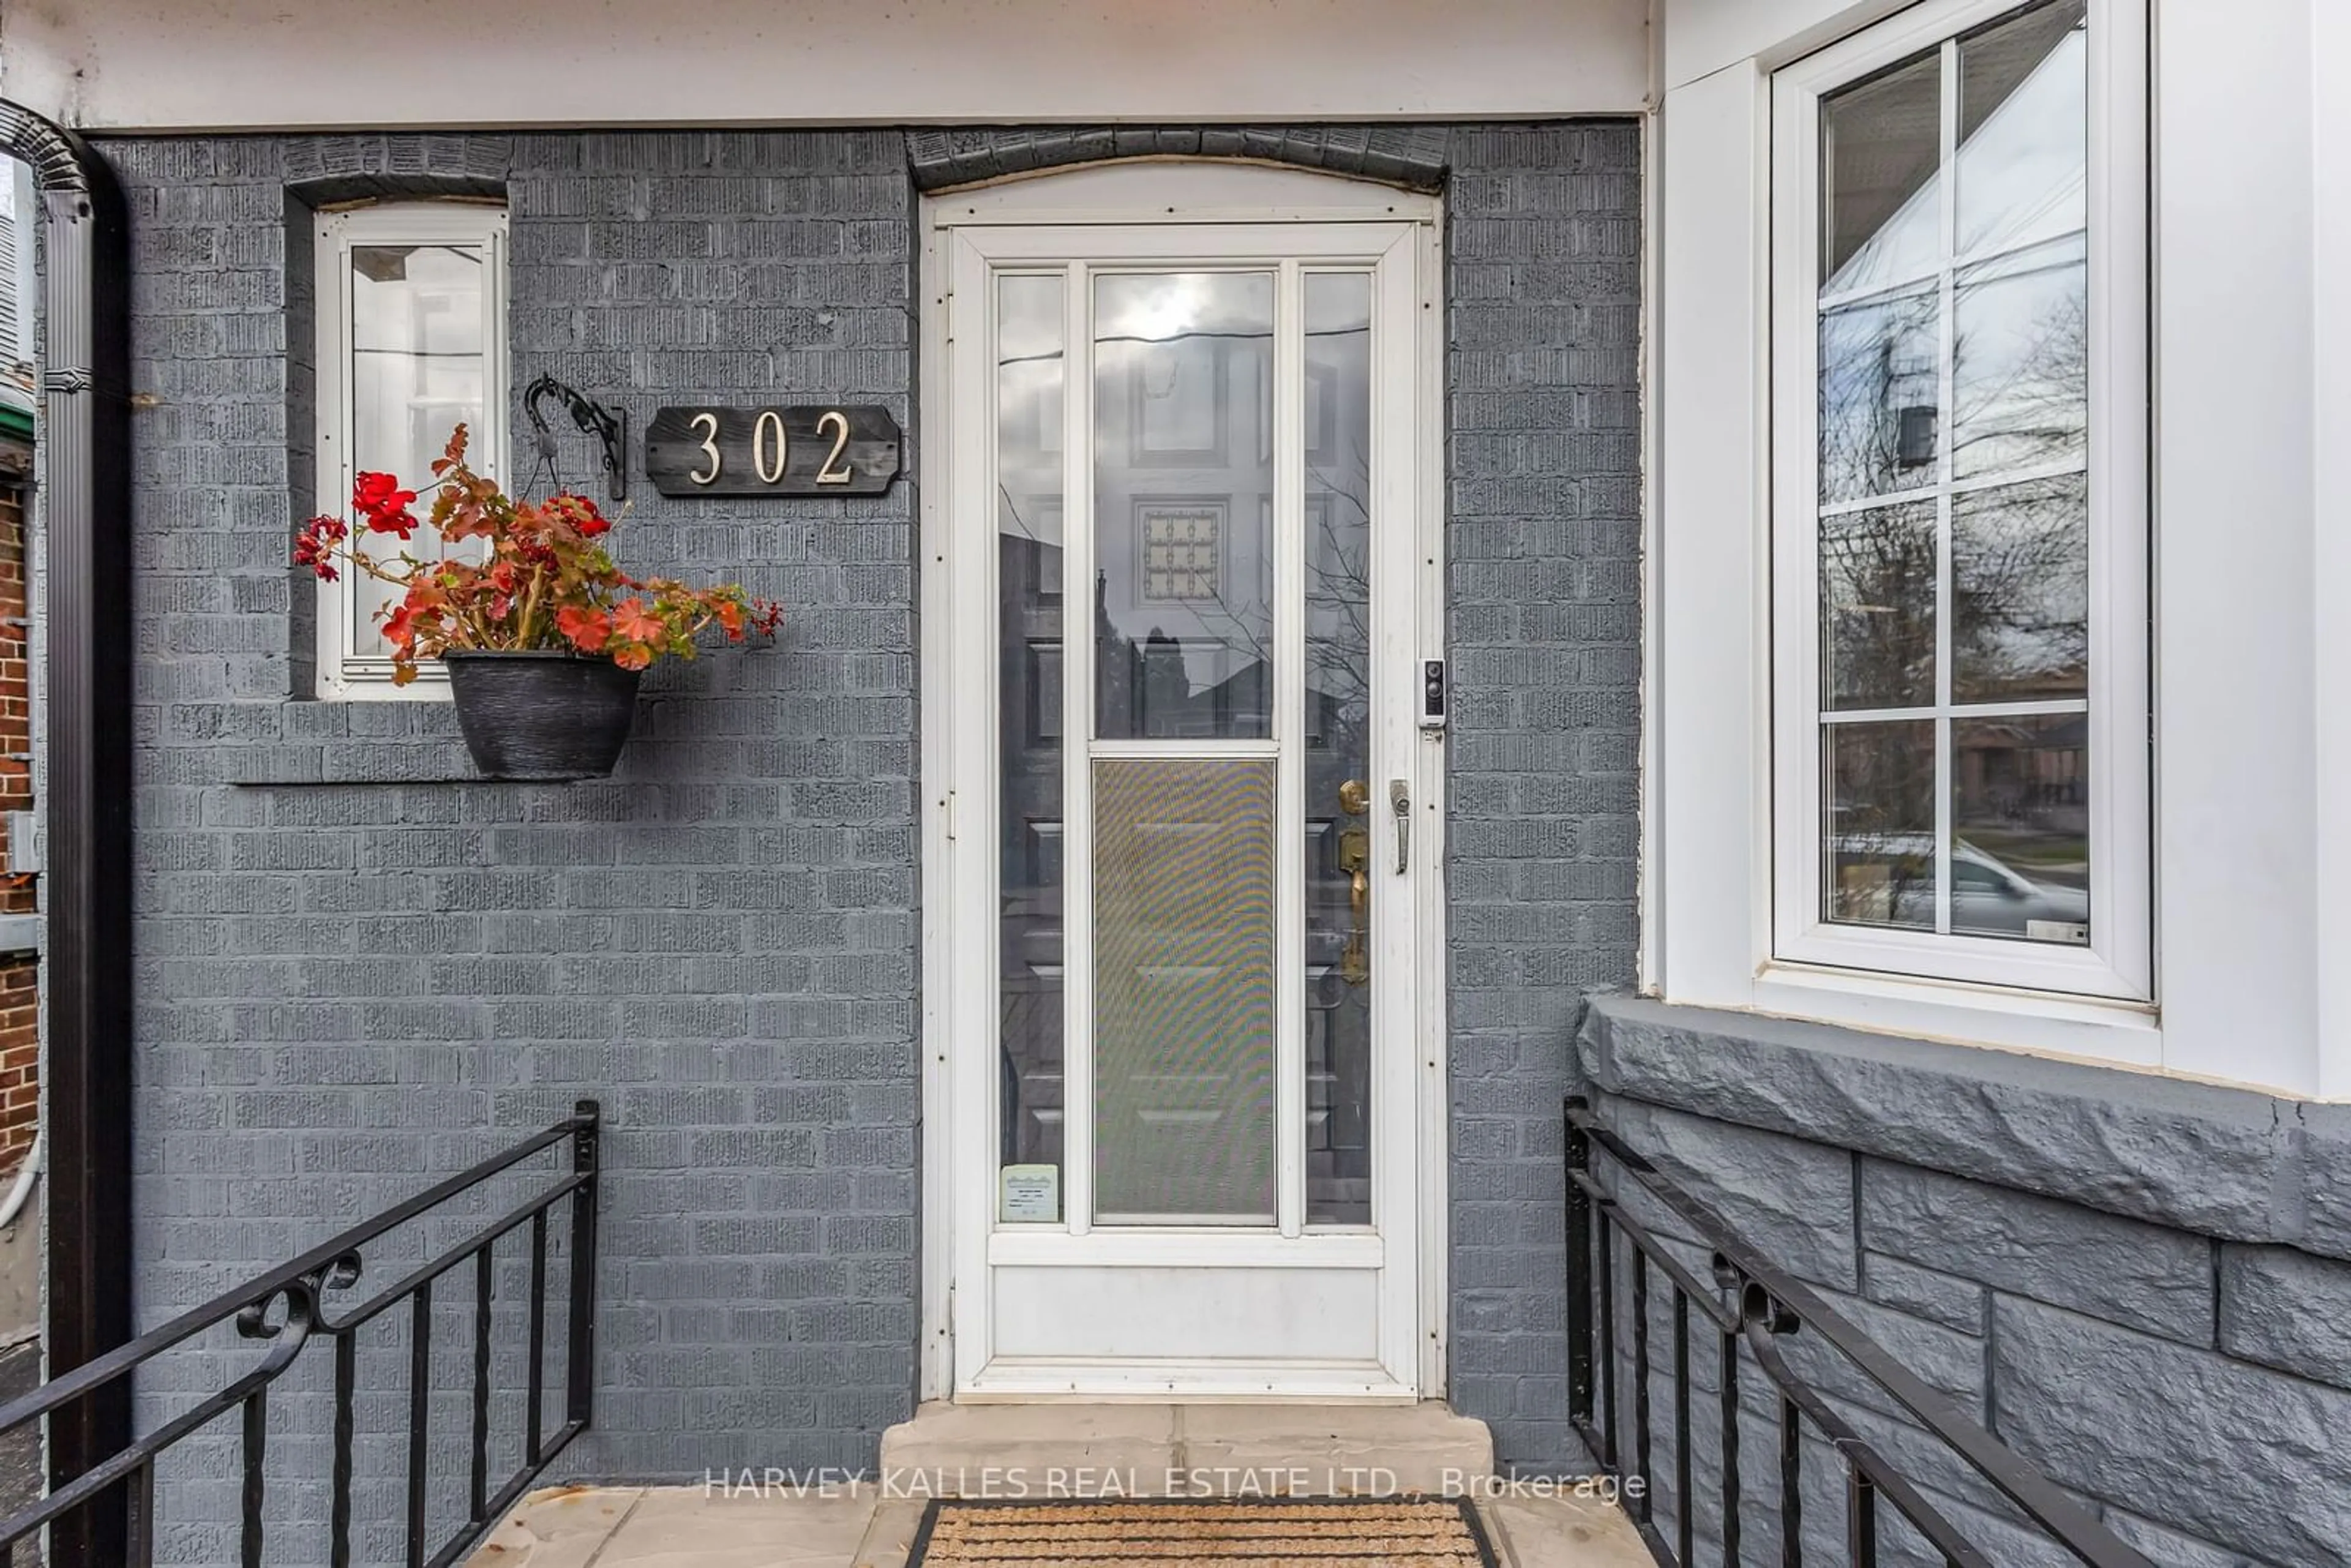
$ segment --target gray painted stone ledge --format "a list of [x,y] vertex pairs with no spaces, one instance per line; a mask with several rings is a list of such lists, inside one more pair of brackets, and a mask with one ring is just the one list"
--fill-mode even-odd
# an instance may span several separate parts
[[2233,1240],[2288,1246],[2331,1258],[2351,1259],[2351,1105],[2304,1102],[2151,1073],[1621,996],[1591,998],[1575,1041],[1582,1074],[1603,1092]]
[[500,782],[479,773],[461,742],[334,743],[317,745],[281,745],[239,747],[227,754],[222,782],[235,786],[410,784],[413,783]]
[[182,767],[200,766],[208,777],[177,781],[241,785],[360,784],[483,781],[459,736],[453,709],[446,702],[291,700],[174,704],[162,720],[170,740],[200,743],[183,756]]

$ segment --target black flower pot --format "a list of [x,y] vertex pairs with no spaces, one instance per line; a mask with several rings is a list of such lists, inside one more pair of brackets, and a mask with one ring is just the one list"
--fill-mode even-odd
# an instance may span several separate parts
[[460,728],[475,766],[488,777],[536,780],[579,779],[610,775],[632,729],[641,672],[621,668],[608,659],[549,652],[450,652],[444,655]]

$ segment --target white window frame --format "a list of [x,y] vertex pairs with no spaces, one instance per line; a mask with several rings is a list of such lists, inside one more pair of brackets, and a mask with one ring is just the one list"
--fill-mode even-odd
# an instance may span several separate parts
[[[315,377],[317,509],[346,518],[355,476],[350,437],[351,312],[350,255],[356,246],[476,246],[484,252],[484,417],[471,434],[470,455],[477,471],[493,477],[506,473],[508,429],[507,212],[503,205],[461,201],[386,202],[318,214],[314,231],[318,356]],[[394,686],[389,656],[356,651],[359,630],[355,574],[346,568],[340,581],[318,583],[316,630],[317,695],[323,699],[446,700],[446,674],[436,663],[422,665],[415,682]],[[421,490],[429,476],[401,475],[402,482]]]
[[[2148,629],[2147,256],[2143,13],[2132,0],[2089,0],[2089,576],[2090,612],[2089,773],[2091,945],[2080,946],[1834,923],[1823,919],[1817,457],[1821,100],[1828,94],[1939,46],[1942,73],[1941,398],[1944,458],[1952,436],[1949,377],[1955,260],[1951,256],[1958,37],[2017,8],[2017,0],[1931,0],[1782,68],[1772,77],[1772,957],[1778,962],[2070,995],[2152,1001]],[[1948,741],[1940,742],[1937,773],[1938,862],[1947,862],[1952,829]],[[1949,679],[1950,616],[1938,612],[1939,667]],[[1949,502],[1939,507],[1938,559],[1949,555]],[[1935,719],[1939,737],[1952,722],[1948,704]],[[1991,714],[2043,705],[1980,705]]]
[[2332,7],[2252,6],[2231,0],[2134,0],[2152,44],[2143,62],[2113,61],[2122,89],[2147,93],[2151,128],[2154,681],[2155,1002],[2077,996],[1789,963],[1771,953],[1770,454],[1771,73],[1904,8],[1901,0],[1761,0],[1739,6],[1667,6],[1662,14],[1649,359],[1654,412],[1651,654],[1645,695],[1655,763],[1643,780],[1652,856],[1644,868],[1643,988],[1670,1003],[1839,1023],[1903,1036],[2130,1065],[2290,1094],[2351,1100],[2351,975],[2340,886],[2351,864],[2343,761],[2351,753],[2351,612],[2344,610],[2345,513],[2327,484],[2330,434],[2343,429],[2351,331],[2327,285],[2351,253],[2351,162],[2341,155],[2351,33]]

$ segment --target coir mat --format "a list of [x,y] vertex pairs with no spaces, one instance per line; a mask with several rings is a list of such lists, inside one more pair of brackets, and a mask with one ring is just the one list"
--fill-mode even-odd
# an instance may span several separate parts
[[1150,1568],[1161,1564],[1209,1564],[1216,1568],[1297,1568],[1364,1563],[1396,1568],[1496,1568],[1496,1557],[1471,1505],[1465,1500],[1408,1497],[1375,1500],[1331,1499],[1028,1500],[940,1499],[930,1503],[910,1552],[907,1568]]

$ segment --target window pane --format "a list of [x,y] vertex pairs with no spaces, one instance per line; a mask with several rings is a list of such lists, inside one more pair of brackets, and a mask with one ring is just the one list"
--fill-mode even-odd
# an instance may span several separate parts
[[1960,135],[1957,181],[1957,240],[1962,256],[2008,250],[2079,231],[2086,219],[2087,36],[2085,0],[2059,0],[2027,10],[1961,41],[1959,47]]
[[1823,517],[1819,528],[1823,703],[1830,710],[1928,706],[1936,700],[1936,507],[1930,502],[1901,504]]
[[1951,919],[1954,931],[2081,946],[2090,941],[2086,716],[2075,714],[1957,721],[1953,726],[1953,844]]
[[1098,731],[1100,737],[1266,737],[1270,732],[1273,275],[1267,273],[1189,273],[1100,276],[1095,282],[1095,511]]
[[[1311,1226],[1371,1223],[1371,1045],[1369,899],[1378,895],[1371,873],[1372,835],[1379,827],[1367,800],[1360,816],[1345,810],[1349,781],[1366,790],[1372,778],[1369,751],[1371,508],[1371,277],[1365,273],[1309,274],[1304,279],[1304,468],[1306,831],[1306,1220]],[[1366,872],[1366,902],[1355,907],[1351,857]]]
[[1940,67],[1938,54],[1929,52],[1867,80],[1822,100],[1822,274],[1824,294],[1886,287],[1931,275],[1938,269],[1941,232],[1938,170],[1940,159]]
[[1827,725],[1823,740],[1824,838],[1822,918],[1834,922],[1933,929],[1935,925],[1935,724],[1924,721]]
[[1270,760],[1123,758],[1094,761],[1095,1218],[1102,1223],[1272,1224],[1275,1218],[1274,821],[1276,764]]
[[2086,476],[2069,476],[1959,494],[1952,501],[1953,699],[1964,703],[2081,697],[2088,693],[2088,517]]
[[1063,278],[1008,275],[998,280],[997,427],[998,460],[1001,811],[1000,878],[1002,1103],[999,1113],[1001,1164],[1021,1167],[999,1193],[999,1218],[1008,1220],[1060,1221],[1063,1126],[1062,637],[1063,633],[1061,394],[1066,371]]
[[[456,423],[465,423],[475,438],[475,459],[479,464],[485,415],[484,254],[480,247],[448,246],[358,246],[351,250],[350,455],[353,472],[387,472],[421,491]],[[354,596],[353,650],[360,655],[389,656],[374,612],[398,596],[391,587],[355,572],[347,574]],[[399,542],[378,535],[373,548],[386,559],[399,552]],[[353,541],[368,549],[368,535]]]
[[2086,456],[2088,423],[2088,339],[2086,246],[2076,235],[1961,273],[1955,293],[1954,476],[1963,480],[2025,467],[2079,463]]
[[1932,485],[1936,480],[1939,434],[1939,311],[1934,293],[1922,293],[1824,312],[1819,328],[1819,498],[1833,503]]

